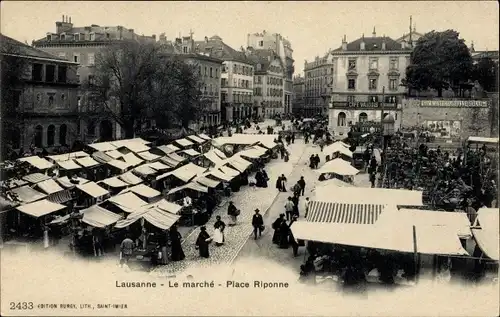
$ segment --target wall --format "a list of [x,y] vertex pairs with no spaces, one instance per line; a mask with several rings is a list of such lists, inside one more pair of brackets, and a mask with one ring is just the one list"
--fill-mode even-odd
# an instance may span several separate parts
[[[449,121],[460,121],[461,131],[460,136],[463,140],[469,136],[480,136],[489,137],[491,134],[491,129],[490,107],[476,107],[464,106],[468,103],[473,103],[476,101],[464,100],[461,101],[457,100],[439,100],[455,105],[454,107],[436,106],[422,106],[422,100],[410,99],[404,99],[402,105],[402,127],[412,127],[421,126],[427,121],[434,121],[438,120]],[[491,105],[491,101],[485,100],[481,100],[489,105]],[[437,102],[436,100],[426,101],[427,102]]]
[[[334,131],[334,135],[341,135],[346,134],[350,131],[349,123],[355,124],[355,123],[359,122],[359,116],[362,112],[367,114],[367,121],[381,122],[381,110],[361,109],[329,109],[328,118],[329,116],[329,130]],[[401,127],[402,119],[402,115],[401,110],[386,110],[383,112],[390,114],[394,117],[395,121],[395,130],[397,130]],[[345,113],[346,117],[346,126],[338,126],[338,116],[341,112]]]

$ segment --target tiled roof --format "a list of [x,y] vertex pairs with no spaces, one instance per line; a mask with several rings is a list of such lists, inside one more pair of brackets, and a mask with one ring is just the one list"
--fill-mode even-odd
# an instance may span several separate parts
[[[281,59],[275,54],[273,50],[261,49],[257,49],[259,50],[252,49],[247,57],[253,64],[254,66],[258,64],[261,64],[261,69],[259,70],[254,69],[256,73],[261,72],[266,72],[271,62],[277,59],[280,61],[281,66],[283,66],[281,62]],[[269,61],[269,57],[271,57],[271,61]]]
[[6,53],[18,55],[26,57],[37,58],[50,59],[59,61],[67,63],[72,63],[59,57],[43,51],[35,48],[23,43],[2,34],[0,34],[1,50],[2,53]]
[[[381,51],[383,41],[385,40],[386,46],[386,51],[399,51],[403,50],[401,44],[392,39],[388,37],[362,37],[347,44],[347,51],[361,51],[360,46],[361,42],[365,42],[365,51]],[[341,46],[340,48],[335,49],[334,52],[343,51]]]
[[221,38],[216,35],[208,39],[208,41],[195,41],[195,51],[199,53],[208,53],[210,57],[214,57],[222,60],[229,61],[237,61],[245,63],[252,63],[246,57],[244,53],[235,50],[228,45],[223,42]]

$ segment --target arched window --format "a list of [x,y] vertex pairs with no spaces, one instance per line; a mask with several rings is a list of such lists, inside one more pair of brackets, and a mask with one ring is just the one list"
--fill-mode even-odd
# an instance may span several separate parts
[[53,146],[55,142],[55,126],[50,124],[47,130],[47,145],[49,146]]
[[67,128],[66,124],[62,124],[59,128],[59,141],[60,145],[67,145],[67,139],[66,141],[67,135]]
[[38,125],[35,129],[35,134],[34,139],[35,147],[37,147],[39,148],[43,147],[43,127],[40,125]]
[[364,122],[368,121],[368,117],[366,113],[363,112],[359,114],[359,122]]
[[341,126],[345,126],[346,124],[346,114],[344,112],[340,112],[338,116],[338,124],[336,125]]

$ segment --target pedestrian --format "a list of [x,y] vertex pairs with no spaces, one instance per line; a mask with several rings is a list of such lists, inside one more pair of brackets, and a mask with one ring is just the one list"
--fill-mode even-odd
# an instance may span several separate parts
[[299,216],[299,207],[300,195],[298,193],[294,193],[293,198],[292,196],[292,201],[294,205],[293,207],[292,216],[293,217],[294,215]]
[[292,132],[291,139],[291,143],[294,144],[295,138],[295,133]]
[[291,220],[291,217],[294,210],[294,204],[292,200],[292,197],[288,197],[288,199],[286,203],[285,204],[284,209],[285,207],[286,220],[289,221]]
[[132,257],[133,251],[135,247],[135,244],[128,234],[127,234],[125,238],[121,243],[120,248],[120,264],[122,265],[128,263],[131,257]]
[[312,169],[314,169],[315,162],[315,158],[314,154],[312,154],[309,159],[310,163],[309,162],[309,167]]
[[308,144],[309,140],[309,134],[306,130],[306,132],[304,132],[304,138],[305,144]]
[[376,172],[372,172],[368,175],[370,175],[369,180],[370,178],[371,188],[375,188],[376,174]]
[[320,162],[320,158],[318,154],[316,154],[315,157],[314,163],[315,169],[317,169]]
[[200,257],[209,258],[209,244],[212,240],[212,239],[208,233],[207,233],[205,225],[200,228],[200,232],[196,241],[196,247],[199,251],[199,253]]
[[300,195],[301,190],[301,186],[298,180],[297,183],[292,187],[292,191],[295,197],[295,195]]
[[286,192],[286,185],[287,179],[283,174],[278,178],[276,186],[280,192]]
[[278,244],[280,249],[287,249],[289,246],[289,227],[286,221],[283,220],[280,224],[279,231],[279,242]]
[[228,210],[228,214],[230,217],[230,221],[229,226],[235,226],[237,223],[237,217],[240,213],[240,212],[236,207],[232,201],[229,202]]
[[169,234],[171,245],[171,257],[172,261],[180,261],[184,259],[185,259],[185,255],[183,251],[181,243],[182,239],[182,238],[181,234],[177,231],[177,227],[175,224],[170,228],[169,233]]
[[306,219],[308,214],[310,202],[309,197],[306,197],[305,202],[305,214],[304,216]]
[[254,239],[257,240],[257,235],[258,235],[260,239],[262,232],[264,228],[264,224],[263,219],[261,214],[260,216],[260,211],[259,209],[255,209],[255,213],[252,218],[252,225],[254,229],[253,230],[254,235]]
[[300,181],[299,179],[298,183],[300,187],[300,191],[299,193],[303,196],[304,196],[305,190],[305,188],[306,184],[303,176],[301,176]]
[[275,244],[279,244],[279,232],[281,223],[284,221],[285,214],[280,214],[278,218],[273,222],[272,227],[274,231],[273,237],[272,238],[272,242]]
[[367,147],[364,152],[363,154],[364,168],[365,172],[367,171],[370,160],[370,152],[368,147]]
[[220,215],[216,216],[216,221],[214,224],[215,231],[214,238],[214,242],[215,240],[217,246],[224,244],[225,240],[224,229],[225,231],[226,224],[222,221]]
[[297,257],[299,245],[295,239],[293,233],[291,229],[292,224],[296,221],[298,220],[298,216],[294,216],[292,220],[288,226],[288,232],[289,244],[292,246],[293,252],[294,257]]

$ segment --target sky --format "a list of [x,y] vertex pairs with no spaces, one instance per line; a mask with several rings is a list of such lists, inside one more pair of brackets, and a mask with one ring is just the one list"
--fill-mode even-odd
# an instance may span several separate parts
[[62,15],[71,16],[74,26],[87,26],[93,24],[104,26],[114,26],[119,25],[133,29],[139,34],[149,35],[165,33],[168,39],[188,35],[191,29],[195,39],[201,40],[206,36],[219,35],[226,44],[238,50],[241,46],[246,47],[247,34],[265,31],[279,33],[291,41],[294,54],[296,74],[303,72],[304,60],[312,60],[317,56],[323,56],[330,49],[338,48],[345,33],[348,42],[353,41],[363,35],[370,36],[375,26],[378,37],[384,35],[397,39],[409,31],[409,17],[412,16],[416,31],[423,34],[432,30],[440,31],[450,29],[458,31],[468,46],[473,41],[476,50],[498,50],[499,34],[499,6],[497,1],[359,1],[247,2],[203,2],[89,1],[1,1],[1,32],[22,42],[42,38],[49,32],[55,32],[55,21],[61,21]]

